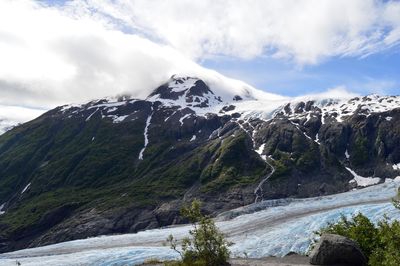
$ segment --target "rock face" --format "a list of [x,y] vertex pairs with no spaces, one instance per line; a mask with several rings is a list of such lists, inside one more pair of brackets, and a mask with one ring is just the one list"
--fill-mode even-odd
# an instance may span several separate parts
[[212,215],[251,203],[255,200],[318,196],[346,191],[356,187],[371,185],[400,175],[400,97],[371,96],[346,100],[329,99],[323,100],[292,101],[276,98],[257,100],[249,88],[222,91],[221,86],[212,86],[197,78],[173,76],[145,99],[135,99],[127,96],[106,98],[83,104],[58,107],[27,123],[18,126],[0,136],[0,252],[107,234],[134,232],[184,222],[178,213],[183,204],[196,198],[206,202],[204,211]]
[[367,265],[367,260],[356,242],[343,236],[331,234],[323,234],[310,255],[310,263],[314,265],[337,265],[362,266]]

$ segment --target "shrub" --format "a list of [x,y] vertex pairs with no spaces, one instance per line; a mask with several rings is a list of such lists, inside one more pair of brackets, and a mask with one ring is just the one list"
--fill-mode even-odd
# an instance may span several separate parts
[[292,159],[291,159],[289,154],[277,150],[277,151],[274,152],[273,159],[274,159],[273,163],[275,168],[275,172],[274,173],[270,178],[270,180],[274,180],[280,177],[288,176],[291,173],[293,164]]
[[[340,222],[329,224],[317,234],[329,233],[341,235],[354,240],[358,243],[370,262],[367,263],[371,266],[396,266],[400,265],[400,222],[396,221],[390,222],[386,216],[375,226],[365,215],[358,214],[349,220],[343,216],[339,221]],[[400,209],[400,201],[397,199],[392,201],[396,208]]]
[[356,241],[367,257],[371,255],[373,251],[376,247],[378,240],[378,235],[379,233],[376,227],[367,217],[360,213],[355,216],[350,220],[343,216],[341,218],[338,223],[332,224],[328,224],[328,226],[322,229],[320,233],[328,233],[341,235],[347,237]]
[[400,265],[400,221],[395,221],[392,223],[390,223],[386,220],[382,220],[378,225],[378,233],[379,231],[376,247],[369,258],[369,265],[376,266],[380,265],[391,266],[396,266]]
[[369,157],[368,148],[368,139],[364,137],[358,137],[355,141],[352,148],[353,152],[352,151],[353,155],[351,157],[351,162],[355,165],[362,165],[366,163],[364,162],[367,162]]
[[181,257],[181,261],[175,262],[169,262],[168,265],[185,266],[214,266],[229,265],[227,261],[228,261],[230,253],[228,249],[230,243],[225,238],[223,234],[219,231],[214,222],[210,217],[201,214],[199,201],[195,200],[190,206],[185,206],[181,211],[182,215],[188,219],[193,224],[193,228],[189,231],[190,237],[187,237],[182,240],[181,250],[178,249],[178,242],[171,234],[167,239],[167,241],[170,245],[172,249],[179,253]]
[[303,154],[297,159],[296,164],[297,168],[302,171],[307,173],[312,171],[318,168],[320,163],[320,159],[319,157],[320,155],[318,147],[316,147],[316,143],[315,145],[311,145],[309,150],[303,152]]

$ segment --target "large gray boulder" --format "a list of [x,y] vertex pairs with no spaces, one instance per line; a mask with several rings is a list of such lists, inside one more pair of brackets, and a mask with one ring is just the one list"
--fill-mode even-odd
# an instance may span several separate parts
[[339,235],[329,234],[323,234],[316,245],[312,251],[310,255],[310,263],[314,265],[342,265],[363,266],[367,264],[367,259],[356,242],[348,238]]

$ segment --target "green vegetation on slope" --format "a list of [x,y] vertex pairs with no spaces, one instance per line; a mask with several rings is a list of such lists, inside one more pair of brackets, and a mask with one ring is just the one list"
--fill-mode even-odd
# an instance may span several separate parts
[[231,187],[237,187],[254,184],[266,173],[265,164],[256,153],[252,152],[249,146],[248,140],[245,134],[241,133],[240,135],[234,137],[232,136],[224,139],[221,145],[212,144],[208,146],[208,151],[214,154],[210,162],[201,174],[201,180],[204,185],[203,192],[220,191],[224,191]]
[[[144,144],[143,130],[147,116],[129,123],[117,123],[95,116],[87,122],[82,115],[71,118],[45,116],[20,126],[0,137],[0,204],[7,200],[12,203],[8,206],[6,214],[0,216],[1,236],[5,238],[12,236],[22,236],[48,229],[75,213],[95,208],[99,211],[115,210],[124,208],[149,209],[155,208],[165,202],[182,198],[185,192],[198,182],[203,193],[217,194],[234,187],[251,185],[257,182],[265,170],[265,164],[252,149],[245,134],[241,134],[238,138],[229,137],[222,141],[218,139],[195,144],[178,139],[170,133],[161,138],[155,130],[150,131],[151,142],[146,149],[144,159],[138,161],[138,155]],[[22,194],[22,190],[29,184],[29,188]],[[59,218],[54,219],[53,214]]]

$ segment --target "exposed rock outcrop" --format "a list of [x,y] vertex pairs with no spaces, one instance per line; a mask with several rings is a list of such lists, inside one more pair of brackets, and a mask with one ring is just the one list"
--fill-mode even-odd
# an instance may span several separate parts
[[339,235],[329,234],[323,234],[316,245],[310,255],[310,263],[314,265],[338,265],[359,266],[363,266],[367,265],[367,260],[365,256],[361,250],[356,242],[348,238]]

